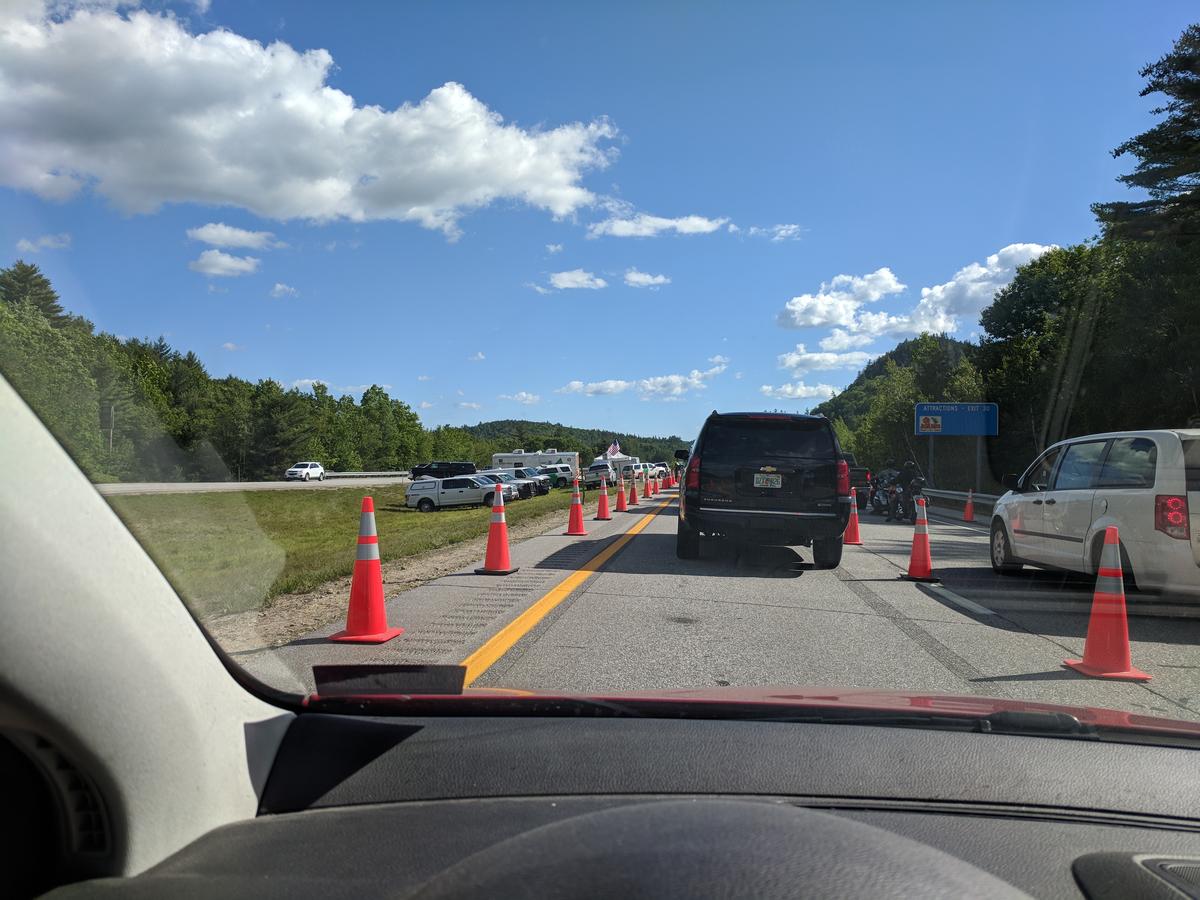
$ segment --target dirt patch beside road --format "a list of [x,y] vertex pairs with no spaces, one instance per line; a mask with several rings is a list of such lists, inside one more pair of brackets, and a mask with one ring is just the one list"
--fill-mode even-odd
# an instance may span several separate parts
[[[329,581],[310,591],[282,594],[272,598],[271,605],[261,610],[216,616],[203,621],[204,626],[223,649],[231,653],[281,645],[345,617],[350,590],[351,577],[343,577]],[[472,539],[403,559],[384,562],[382,568],[385,594],[389,599],[397,594],[474,564],[482,564],[486,547],[486,537]],[[510,543],[538,535],[554,527],[565,525],[565,512],[556,511],[508,526]],[[585,519],[590,519],[596,511],[596,493],[588,492],[588,502],[584,504]]]

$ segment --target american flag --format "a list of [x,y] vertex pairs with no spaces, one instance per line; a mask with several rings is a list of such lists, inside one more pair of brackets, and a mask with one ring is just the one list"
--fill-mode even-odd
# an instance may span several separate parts
[[614,456],[620,454],[620,445],[615,439],[609,446],[606,452],[607,456]]

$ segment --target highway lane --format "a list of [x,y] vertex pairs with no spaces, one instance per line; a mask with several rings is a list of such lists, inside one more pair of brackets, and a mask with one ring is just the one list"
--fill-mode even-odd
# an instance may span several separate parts
[[105,496],[151,494],[256,491],[275,490],[309,490],[349,488],[378,485],[403,484],[410,480],[406,477],[366,477],[362,478],[328,478],[322,482],[313,481],[227,482],[118,483],[96,484],[98,491]]
[[[588,538],[567,538],[558,529],[512,547],[517,575],[491,579],[465,570],[388,600],[389,619],[408,631],[387,645],[360,648],[329,644],[325,637],[337,624],[287,647],[243,655],[243,662],[273,681],[285,676],[305,685],[313,662],[464,662],[490,647],[486,668],[471,671],[473,686],[599,693],[648,689],[743,685],[803,685],[956,693],[1108,707],[1178,718],[1200,718],[1200,621],[1194,604],[1174,598],[1130,599],[1134,664],[1155,676],[1148,685],[1088,679],[1061,667],[1062,659],[1082,654],[1092,590],[1087,580],[1039,571],[1004,579],[991,573],[983,529],[936,521],[930,526],[935,568],[945,583],[934,587],[897,580],[907,564],[912,526],[863,520],[864,547],[847,547],[841,568],[830,571],[812,569],[810,551],[802,548],[738,548],[724,541],[704,541],[701,560],[678,560],[674,552],[675,511],[673,498],[647,516],[648,504],[609,523],[590,523]],[[575,574],[618,541],[625,543],[593,573]]]

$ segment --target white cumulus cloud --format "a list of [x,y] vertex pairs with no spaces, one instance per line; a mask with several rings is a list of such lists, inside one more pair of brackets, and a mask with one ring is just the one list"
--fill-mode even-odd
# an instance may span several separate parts
[[289,388],[301,390],[310,389],[317,384],[328,386],[328,382],[324,379],[312,378],[306,378],[302,379],[297,379],[291,382]]
[[559,243],[552,243],[544,245],[546,250],[549,254],[554,254],[562,252],[564,248],[563,244]]
[[982,264],[974,262],[960,269],[949,282],[922,289],[920,301],[910,315],[907,330],[916,333],[927,331],[936,333],[956,331],[961,324],[975,325],[982,310],[991,303],[996,293],[1013,279],[1016,268],[1029,262],[1055,247],[1033,243],[1010,244],[988,256]]
[[417,380],[420,382],[424,382],[432,380],[432,376],[426,374],[422,374],[417,376]]
[[574,380],[557,389],[555,393],[582,394],[588,396],[620,394],[633,389],[645,400],[656,399],[666,400],[679,399],[690,391],[706,389],[706,382],[725,371],[726,363],[719,363],[706,370],[693,369],[688,374],[673,374],[653,376],[634,380],[612,379],[586,383],[580,380]]
[[468,361],[476,362],[486,360],[485,354],[481,351],[477,351],[476,353],[468,357]]
[[455,405],[459,408],[466,409],[477,410],[482,408],[481,404],[471,401],[460,401]]
[[420,409],[425,410],[433,408],[436,405],[432,402],[426,401],[421,401],[418,405]]
[[274,298],[279,298],[287,296],[298,296],[299,292],[296,288],[281,282],[276,282],[270,291],[270,295]]
[[257,271],[260,260],[254,257],[238,257],[215,249],[211,249],[202,252],[199,257],[188,264],[189,269],[208,276],[233,277],[251,274]]
[[238,206],[270,220],[408,220],[455,237],[462,214],[499,200],[513,200],[565,217],[596,199],[580,182],[587,171],[606,167],[616,152],[607,144],[618,132],[605,118],[532,129],[508,123],[460,84],[449,81],[418,100],[389,109],[363,103],[327,82],[336,64],[327,49],[298,50],[280,40],[267,45],[225,29],[192,34],[185,20],[168,13],[98,7],[69,10],[28,2],[2,4],[0,30],[0,184],[60,201],[88,187],[129,213],[148,213],[169,202]]
[[835,352],[849,350],[865,346],[873,342],[874,338],[868,334],[852,334],[841,328],[834,328],[830,334],[819,341],[819,345],[822,350]]
[[524,391],[519,391],[514,394],[500,394],[498,399],[515,401],[524,405],[532,405],[540,402],[540,396],[536,394]]
[[858,368],[866,364],[871,358],[870,354],[861,351],[837,352],[813,352],[807,351],[804,343],[796,344],[796,349],[778,356],[779,367],[791,370],[795,374],[801,374],[815,370],[825,370]]
[[218,247],[253,249],[269,249],[287,246],[281,242],[277,242],[273,233],[268,231],[251,231],[227,225],[223,223],[209,223],[199,227],[188,229],[186,233],[189,238]]
[[16,244],[18,252],[31,254],[46,250],[68,249],[71,244],[71,234],[65,233],[42,235],[31,240],[24,238],[19,239]]
[[864,304],[876,302],[887,296],[899,293],[906,289],[889,268],[883,267],[873,272],[860,276],[841,274],[822,284],[816,293],[799,295],[789,300],[777,318],[780,325],[793,328],[826,326],[830,325],[853,328],[858,311]]
[[727,365],[731,360],[731,358],[718,354],[708,358],[709,362],[715,365]]
[[802,382],[785,383],[776,387],[771,385],[761,385],[760,392],[764,395],[771,398],[792,400],[803,399],[827,399],[833,396],[838,390],[834,386],[826,384],[809,385]]
[[634,268],[627,270],[624,276],[624,281],[626,285],[634,287],[648,287],[653,288],[670,283],[671,279],[665,275],[644,273]]
[[223,350],[230,351],[237,351],[244,350],[245,348],[232,342],[226,342],[221,345]]
[[582,269],[576,269],[568,271],[553,273],[550,277],[550,282],[554,288],[561,290],[568,289],[600,289],[606,287],[607,283],[604,279]]
[[626,237],[653,237],[666,232],[672,232],[682,235],[713,233],[729,222],[728,218],[710,218],[698,215],[688,215],[670,218],[635,212],[631,204],[610,198],[604,204],[610,214],[609,218],[590,225],[588,231],[589,239],[601,236]]

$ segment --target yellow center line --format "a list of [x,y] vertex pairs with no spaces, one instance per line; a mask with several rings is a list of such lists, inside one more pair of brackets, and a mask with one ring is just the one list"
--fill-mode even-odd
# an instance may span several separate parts
[[574,571],[565,579],[535,602],[459,664],[466,668],[464,687],[468,686],[481,676],[513,646],[576,589],[595,573],[636,535],[646,528],[657,512],[672,503],[672,498],[658,504],[654,510],[641,518],[614,542]]

